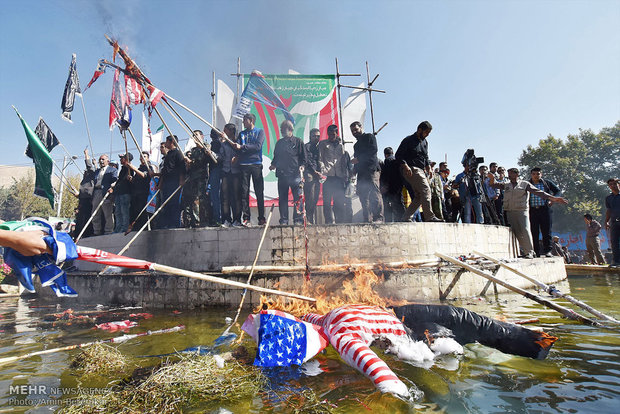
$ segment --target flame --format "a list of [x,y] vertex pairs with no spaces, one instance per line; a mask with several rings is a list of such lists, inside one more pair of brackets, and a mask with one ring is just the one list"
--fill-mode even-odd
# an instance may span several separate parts
[[534,343],[536,343],[546,350],[552,346],[554,342],[558,340],[558,337],[552,336],[544,332],[541,332],[540,335],[539,339]]
[[404,304],[406,301],[398,301],[382,297],[374,290],[374,286],[383,281],[383,276],[379,276],[369,268],[358,268],[352,270],[353,278],[342,283],[342,289],[328,291],[325,284],[318,284],[312,281],[304,281],[301,291],[302,295],[313,297],[317,299],[316,303],[293,299],[284,299],[280,297],[274,298],[261,296],[260,305],[256,308],[255,312],[266,309],[274,309],[283,311],[299,317],[309,313],[325,314],[331,310],[347,304],[362,304],[383,307]]

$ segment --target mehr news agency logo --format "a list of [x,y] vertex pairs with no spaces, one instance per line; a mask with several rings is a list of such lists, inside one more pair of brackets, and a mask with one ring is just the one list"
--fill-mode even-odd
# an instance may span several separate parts
[[[111,392],[112,388],[80,387],[57,387],[45,385],[11,385],[9,388],[9,394],[8,405],[19,406],[61,405],[67,405],[79,402],[84,403],[84,396],[92,396],[94,400],[100,395]],[[63,394],[81,397],[77,399],[72,398],[62,399]]]

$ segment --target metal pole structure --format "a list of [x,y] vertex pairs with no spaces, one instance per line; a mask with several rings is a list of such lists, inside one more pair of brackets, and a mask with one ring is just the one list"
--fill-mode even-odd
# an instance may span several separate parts
[[86,112],[84,101],[82,93],[79,94],[83,110],[83,114],[85,121],[86,128],[90,146],[91,148],[91,154],[95,155],[94,154],[94,151],[88,122]]
[[343,145],[347,143],[344,139],[343,111],[342,110],[341,88],[343,87],[355,89],[367,90],[367,88],[362,88],[349,86],[341,84],[340,77],[345,76],[362,76],[359,74],[344,74],[339,72],[339,67],[338,60],[339,59],[335,58],[336,66],[336,73],[337,85],[338,99],[340,119],[340,133],[343,143]]
[[[57,205],[57,217],[61,217],[60,214],[62,206],[62,200],[64,189],[64,182],[61,180],[60,182],[59,197]],[[64,174],[64,171],[67,165],[67,159],[66,155],[64,156],[63,157],[63,166],[62,171]]]
[[370,107],[371,117],[371,121],[372,125],[373,135],[377,135],[376,134],[374,119],[374,115],[372,97],[372,85],[379,75],[377,74],[373,80],[371,82],[369,74],[369,68],[368,61],[366,61],[367,82],[368,90],[369,101]]
[[[240,57],[238,57],[237,62],[237,68],[236,73],[230,75],[232,76],[236,76],[236,81],[237,91],[234,102],[235,107],[235,109],[238,104],[239,97],[241,94],[241,75],[242,77],[241,68]],[[234,118],[235,120],[235,124],[238,130],[240,130],[241,126],[241,122],[238,118]]]
[[216,88],[216,84],[215,73],[213,70],[212,75],[212,90],[211,94],[212,102],[212,124],[216,124],[216,92],[215,94]]

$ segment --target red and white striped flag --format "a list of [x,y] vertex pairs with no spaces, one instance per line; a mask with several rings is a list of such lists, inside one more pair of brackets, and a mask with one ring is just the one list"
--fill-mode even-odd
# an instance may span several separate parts
[[[323,327],[332,345],[346,362],[369,378],[380,391],[408,397],[409,393],[408,388],[376,353],[369,348],[370,344],[378,338],[389,338],[393,344],[404,341],[408,344],[413,342],[408,336],[404,326],[394,315],[379,307],[360,305],[347,305],[335,309],[323,316],[315,314],[308,314],[303,317],[304,320]],[[430,358],[434,355],[427,347]]]
[[97,263],[108,266],[114,266],[132,268],[136,269],[151,270],[152,266],[152,263],[147,261],[117,255],[100,250],[82,246],[77,246],[78,259]]

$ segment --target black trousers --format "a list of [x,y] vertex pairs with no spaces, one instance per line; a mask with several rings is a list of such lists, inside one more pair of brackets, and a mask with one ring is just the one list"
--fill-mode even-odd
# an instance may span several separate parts
[[609,240],[612,251],[612,264],[620,265],[620,221],[612,221],[610,225],[609,234],[610,240]]
[[384,210],[385,222],[400,222],[404,214],[404,206],[402,200],[402,195],[401,191],[396,193],[386,193],[382,195],[383,200]]
[[[74,237],[77,237],[90,217],[92,213],[92,198],[79,198],[78,205],[78,211],[76,215],[76,222],[75,233]],[[82,237],[89,237],[93,235],[92,222],[84,233]]]
[[[241,191],[242,173],[223,173],[222,171],[221,176],[220,192],[221,200],[221,218],[222,222],[228,221],[230,223],[241,220],[242,203],[241,202]],[[231,214],[231,209],[232,211],[232,217]]]
[[279,200],[280,225],[288,225],[289,217],[289,212],[288,197],[289,189],[291,190],[294,200],[294,224],[303,224],[303,217],[298,208],[297,203],[301,194],[301,190],[300,186],[301,180],[301,176],[280,176],[278,179],[277,184]]
[[[551,252],[551,238],[552,216],[552,209],[548,206],[542,206],[540,207],[529,207],[529,214],[530,226],[533,242],[534,251],[538,255],[542,255]],[[542,235],[542,246],[539,241]]]
[[241,191],[242,189],[242,212],[244,220],[250,220],[251,215],[249,198],[250,194],[250,178],[252,181],[257,202],[258,216],[259,221],[265,219],[264,196],[264,181],[262,173],[262,165],[243,165],[240,167],[242,176]]
[[317,179],[313,177],[312,181],[306,180],[304,184],[304,190],[306,213],[308,223],[312,224],[316,224],[316,206],[318,201],[320,190],[321,183]]

